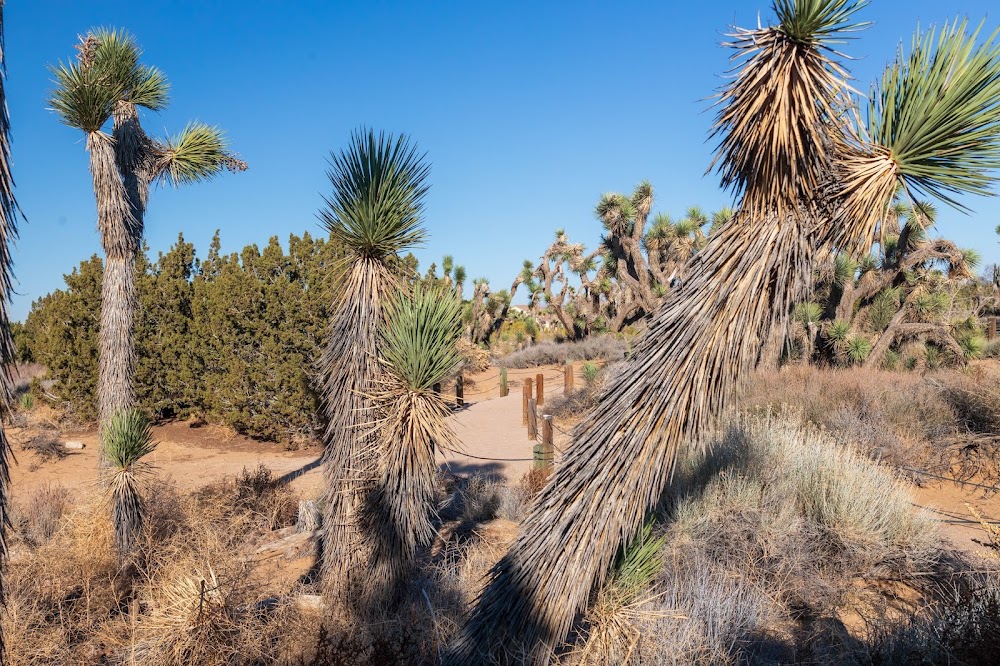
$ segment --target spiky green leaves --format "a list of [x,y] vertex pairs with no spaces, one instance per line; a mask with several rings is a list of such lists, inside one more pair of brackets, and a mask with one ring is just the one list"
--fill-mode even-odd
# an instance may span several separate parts
[[113,472],[108,488],[110,493],[115,546],[120,561],[124,562],[133,549],[145,516],[145,507],[139,487],[140,476],[149,470],[141,459],[156,449],[149,423],[139,410],[125,410],[114,415],[102,431],[102,441],[106,457],[111,464]]
[[193,121],[180,134],[167,140],[158,157],[158,172],[175,186],[207,180],[227,169],[231,171],[242,171],[247,168],[246,163],[235,158],[227,149],[224,132],[219,128]]
[[152,432],[148,421],[139,410],[130,410],[114,415],[104,429],[102,435],[102,443],[108,459],[115,470],[131,471],[140,460],[155,449]]
[[869,23],[853,23],[854,15],[869,3],[865,1],[849,0],[775,0],[774,9],[779,21],[780,29],[791,39],[802,44],[812,46],[817,45],[827,47],[842,42],[847,34],[865,28]]
[[912,193],[927,194],[959,207],[954,195],[966,193],[988,195],[997,177],[989,172],[1000,168],[1000,30],[994,32],[982,43],[977,45],[983,24],[970,32],[967,19],[914,35],[909,55],[900,50],[895,63],[886,69],[881,80],[873,88],[866,114],[867,129],[874,143],[887,149],[898,170],[899,177]]
[[132,35],[123,30],[101,28],[92,31],[80,41],[76,60],[50,67],[56,86],[48,101],[65,124],[89,133],[98,132],[109,119],[117,102],[123,101],[154,110],[161,110],[167,106],[169,88],[165,76],[158,69],[140,64],[141,51]]
[[452,291],[434,287],[425,287],[418,283],[411,294],[400,294],[387,305],[384,325],[380,328],[383,344],[383,355],[392,370],[409,389],[415,391],[427,390],[447,376],[458,364],[460,357],[456,344],[461,332],[461,304]]
[[320,212],[320,217],[330,234],[358,256],[381,259],[423,242],[426,234],[421,225],[423,202],[428,189],[426,182],[430,167],[405,134],[398,136],[361,129],[353,133],[346,149],[332,154],[327,175],[333,187],[332,196],[325,197],[326,209]]

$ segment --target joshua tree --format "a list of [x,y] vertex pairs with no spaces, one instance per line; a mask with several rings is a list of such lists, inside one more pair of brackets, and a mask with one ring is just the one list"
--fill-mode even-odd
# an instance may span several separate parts
[[412,294],[403,293],[389,301],[380,330],[380,349],[386,376],[377,386],[374,393],[375,411],[378,419],[376,429],[381,452],[374,491],[366,502],[364,519],[373,543],[367,577],[372,608],[383,608],[396,600],[416,558],[418,547],[427,544],[433,537],[435,454],[439,448],[455,450],[459,445],[446,419],[450,411],[443,397],[432,388],[453,372],[461,358],[456,345],[461,332],[461,303],[444,287],[425,287],[417,283]]
[[[124,31],[97,29],[81,39],[76,59],[52,68],[56,85],[49,102],[64,123],[86,133],[98,215],[98,227],[105,253],[100,330],[99,417],[102,429],[116,413],[133,409],[136,403],[134,383],[135,370],[134,327],[136,306],[135,263],[141,248],[145,210],[151,185],[161,179],[177,185],[207,179],[225,169],[243,170],[247,166],[227,152],[220,130],[196,123],[190,125],[179,135],[162,143],[148,138],[140,127],[137,107],[159,112],[167,106],[168,83],[160,70],[139,63],[140,50],[133,37]],[[103,129],[114,117],[114,136],[107,135]]]
[[141,460],[155,449],[151,430],[147,419],[137,410],[129,410],[118,413],[111,419],[102,432],[103,447],[110,463],[111,473],[109,488],[114,529],[114,543],[120,563],[124,563],[132,551],[143,524],[145,516],[145,508],[140,489],[141,477],[150,471],[148,464]]
[[[0,411],[7,416],[12,408],[13,398],[11,368],[16,352],[10,329],[8,303],[11,292],[12,275],[11,270],[10,245],[17,234],[17,224],[21,212],[14,197],[14,184],[11,173],[10,136],[10,125],[6,101],[4,82],[6,71],[4,32],[3,0],[0,0],[0,366]],[[10,523],[8,504],[9,465],[10,447],[1,421],[0,424],[0,614],[4,611],[5,590],[4,583],[4,573],[7,557],[6,533]],[[0,663],[4,663],[5,649],[3,631],[0,626]]]
[[874,86],[863,114],[848,108],[846,73],[834,48],[859,27],[854,18],[864,3],[857,0],[775,0],[776,25],[733,32],[737,63],[732,80],[721,90],[714,135],[721,139],[715,160],[724,185],[737,193],[739,210],[688,263],[683,282],[670,292],[626,363],[608,380],[594,411],[600,418],[584,419],[574,432],[575,441],[534,504],[509,552],[496,564],[472,614],[452,648],[450,662],[466,664],[513,660],[512,653],[523,652],[533,661],[546,662],[552,648],[563,641],[594,588],[604,581],[617,551],[632,539],[668,484],[680,447],[706,442],[740,384],[760,362],[762,351],[776,325],[784,328],[794,303],[805,299],[815,258],[840,250],[859,257],[883,232],[880,226],[898,188],[948,201],[958,193],[988,194],[1000,164],[1000,47],[995,34],[979,46],[963,20],[918,36]]
[[321,359],[321,393],[326,424],[324,433],[326,490],[323,548],[321,567],[327,594],[337,602],[348,603],[368,558],[369,536],[364,532],[360,514],[368,491],[376,480],[380,455],[379,442],[369,425],[373,417],[372,398],[381,371],[379,334],[385,302],[399,289],[400,281],[393,267],[399,252],[422,242],[426,234],[420,224],[429,166],[404,134],[398,137],[361,129],[353,134],[346,150],[332,154],[328,174],[334,191],[319,215],[333,238],[347,251],[340,300],[334,304],[327,344]]
[[576,339],[604,329],[619,332],[654,311],[693,254],[704,246],[707,238],[702,228],[710,221],[698,207],[690,207],[682,221],[674,222],[665,214],[654,215],[652,226],[647,227],[654,196],[651,184],[644,182],[638,185],[630,197],[616,193],[604,194],[595,210],[607,233],[596,251],[588,253],[582,244],[571,243],[564,230],[557,230],[555,240],[541,257],[537,267],[525,264],[534,280],[528,283],[536,307],[541,300],[560,322],[570,339]]

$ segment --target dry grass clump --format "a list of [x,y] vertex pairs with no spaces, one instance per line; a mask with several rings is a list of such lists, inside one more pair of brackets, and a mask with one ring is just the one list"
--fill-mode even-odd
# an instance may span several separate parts
[[24,499],[13,503],[10,514],[11,524],[15,543],[19,540],[30,547],[38,547],[48,542],[62,525],[63,518],[71,506],[71,495],[68,489],[61,485],[48,483],[33,491]]
[[623,359],[626,349],[626,342],[615,337],[607,336],[591,336],[578,341],[561,343],[551,342],[540,343],[495,359],[494,364],[500,367],[515,368],[525,368],[549,365],[560,365],[570,361],[585,361],[596,360],[615,361]]
[[259,530],[272,531],[295,524],[298,512],[298,501],[287,487],[274,478],[270,469],[261,463],[255,470],[244,469],[237,477],[203,487],[194,496],[206,520],[210,520],[256,526]]
[[912,507],[910,496],[888,470],[812,426],[802,425],[797,414],[751,416],[732,428],[710,454],[690,457],[680,468],[663,510],[670,519],[661,529],[666,544],[660,554],[663,565],[648,593],[661,595],[645,607],[662,615],[643,622],[634,656],[636,664],[705,664],[736,663],[745,658],[784,661],[822,643],[823,635],[838,626],[840,614],[851,608],[854,585],[883,580],[905,581],[917,587],[938,556],[938,539],[933,519]]
[[10,639],[9,664],[91,663],[228,665],[277,663],[280,637],[295,614],[287,602],[267,601],[292,590],[275,588],[253,558],[261,536],[275,523],[273,506],[288,492],[275,486],[260,469],[189,495],[179,495],[172,484],[159,480],[144,491],[150,512],[137,541],[135,556],[125,568],[118,564],[113,547],[113,532],[100,491],[70,512],[60,501],[67,497],[63,490],[46,489],[29,499],[17,515],[25,516],[30,506],[48,505],[53,516],[18,519],[19,534],[26,547],[15,549],[8,573],[9,611],[2,621]]
[[788,404],[801,412],[804,419],[827,429],[837,440],[856,447],[862,452],[896,465],[913,465],[938,463],[940,449],[954,442],[956,430],[956,414],[952,406],[928,377],[913,373],[900,373],[870,369],[825,369],[797,366],[759,374],[754,379],[742,402],[746,409],[777,410]]

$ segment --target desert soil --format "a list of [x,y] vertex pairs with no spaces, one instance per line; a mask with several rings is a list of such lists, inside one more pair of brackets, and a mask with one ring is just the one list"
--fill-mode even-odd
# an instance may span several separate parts
[[[563,392],[563,371],[558,366],[508,371],[510,395],[499,398],[499,371],[493,368],[465,379],[465,406],[457,410],[451,420],[462,445],[462,452],[441,452],[438,461],[442,468],[460,476],[477,473],[501,477],[513,483],[531,468],[533,446],[522,423],[522,379],[544,374],[546,397],[550,399]],[[153,428],[158,447],[150,459],[159,474],[170,478],[182,489],[194,489],[263,464],[277,477],[287,479],[292,489],[303,498],[318,498],[322,485],[318,446],[292,451],[280,444],[255,441],[212,426],[195,427],[185,422],[172,422]],[[59,442],[82,442],[86,448],[71,451],[64,458],[43,460],[21,445],[41,433],[36,430],[9,430],[17,462],[11,468],[11,494],[14,501],[47,484],[59,484],[85,495],[96,491],[97,435],[95,430],[56,433]],[[1000,519],[1000,494],[981,487],[944,482],[929,482],[913,487],[915,504],[930,511],[941,523],[941,533],[955,548],[980,555],[989,552],[980,542],[986,537],[981,526],[964,505],[969,503],[991,522]],[[567,424],[557,422],[554,439],[557,453],[568,445]],[[574,383],[582,384],[579,368]],[[450,394],[454,387],[444,387]]]

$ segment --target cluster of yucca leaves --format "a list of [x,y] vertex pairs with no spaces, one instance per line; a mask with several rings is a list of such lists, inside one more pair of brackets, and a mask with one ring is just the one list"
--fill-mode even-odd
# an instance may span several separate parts
[[109,492],[114,529],[114,543],[120,561],[124,562],[132,552],[142,528],[146,511],[140,488],[142,477],[151,472],[151,466],[141,460],[156,448],[148,420],[137,409],[117,413],[102,430],[102,444],[110,465]]

